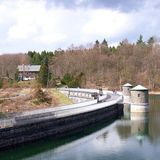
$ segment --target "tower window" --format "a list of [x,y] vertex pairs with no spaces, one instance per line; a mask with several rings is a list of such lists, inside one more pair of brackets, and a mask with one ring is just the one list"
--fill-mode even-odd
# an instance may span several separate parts
[[140,97],[140,94],[138,94],[138,97]]

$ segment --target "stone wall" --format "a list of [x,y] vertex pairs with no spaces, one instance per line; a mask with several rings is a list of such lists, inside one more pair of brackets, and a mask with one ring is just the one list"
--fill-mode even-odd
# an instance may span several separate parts
[[123,95],[125,96],[129,96],[130,98],[131,94],[130,91],[131,87],[129,87],[123,86]]
[[121,104],[116,104],[111,106],[97,110],[96,110],[89,112],[83,113],[62,118],[42,119],[43,120],[37,122],[33,122],[29,124],[20,124],[12,127],[6,128],[1,128],[0,131],[0,149],[8,148],[9,147],[23,143],[33,141],[50,136],[55,137],[69,135],[67,134],[76,132],[80,131],[83,127],[83,126],[87,126],[91,124],[95,124],[96,123],[104,120],[108,120],[118,118],[121,114],[122,116],[123,109],[123,105]]
[[144,104],[148,103],[149,98],[148,91],[149,90],[143,91],[133,91],[135,90],[131,91],[131,103],[136,104]]

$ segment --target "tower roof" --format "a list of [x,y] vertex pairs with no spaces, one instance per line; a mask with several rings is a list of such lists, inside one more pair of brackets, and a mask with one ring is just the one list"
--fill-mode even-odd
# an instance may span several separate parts
[[148,89],[141,85],[138,85],[130,90],[134,91],[145,90],[149,90]]
[[127,83],[122,86],[126,87],[131,87],[133,86],[129,83]]

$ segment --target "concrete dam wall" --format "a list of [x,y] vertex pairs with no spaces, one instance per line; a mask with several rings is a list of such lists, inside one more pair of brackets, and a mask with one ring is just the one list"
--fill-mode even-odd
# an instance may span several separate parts
[[28,124],[24,124],[13,126],[8,128],[4,128],[0,129],[0,149],[8,147],[26,142],[33,141],[43,138],[51,136],[53,137],[64,136],[71,133],[77,132],[82,129],[83,126],[85,126],[99,122],[99,121],[108,120],[112,119],[117,118],[122,114],[123,110],[123,106],[119,104],[114,104],[114,105],[104,108],[97,110],[79,114],[78,115],[74,115],[61,118],[55,118],[46,120],[42,120],[37,122],[33,122]]

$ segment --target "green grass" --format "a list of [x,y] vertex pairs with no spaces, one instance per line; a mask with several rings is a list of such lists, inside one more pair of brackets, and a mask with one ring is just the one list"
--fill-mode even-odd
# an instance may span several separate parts
[[32,80],[30,81],[19,81],[17,84],[18,87],[23,87],[21,88],[26,87],[35,87],[37,85],[37,81],[36,80]]
[[59,103],[59,105],[66,105],[73,104],[72,100],[70,99],[62,93],[55,89],[50,89],[50,90],[54,97],[58,99]]

